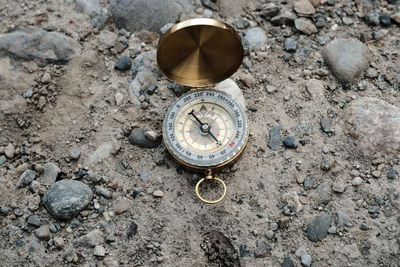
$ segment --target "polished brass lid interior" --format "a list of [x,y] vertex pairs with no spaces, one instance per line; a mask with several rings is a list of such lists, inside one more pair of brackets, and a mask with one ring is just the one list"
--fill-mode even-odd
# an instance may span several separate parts
[[181,84],[194,87],[204,87],[211,86],[233,75],[240,66],[243,59],[243,49],[240,37],[230,25],[214,19],[202,18],[197,18],[184,21],[175,25],[164,34],[160,39],[157,51],[157,59],[158,65],[162,72],[170,79]]

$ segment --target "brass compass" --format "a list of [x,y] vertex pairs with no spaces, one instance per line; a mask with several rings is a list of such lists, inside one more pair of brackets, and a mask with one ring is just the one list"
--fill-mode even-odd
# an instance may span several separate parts
[[[214,171],[230,164],[237,160],[245,148],[249,133],[246,115],[241,105],[229,94],[211,88],[215,84],[228,78],[240,67],[243,57],[243,49],[240,38],[231,26],[215,19],[197,18],[184,21],[175,25],[160,38],[157,51],[157,60],[159,68],[170,79],[181,84],[193,87],[191,91],[178,98],[168,109],[163,122],[163,140],[169,152],[178,162],[188,168],[205,173],[205,177],[199,180],[195,188],[197,197],[204,202],[211,204],[219,202],[226,196],[226,185],[222,180],[214,176]],[[203,182],[219,182],[223,187],[223,194],[217,200],[207,200],[200,195],[200,187]]]

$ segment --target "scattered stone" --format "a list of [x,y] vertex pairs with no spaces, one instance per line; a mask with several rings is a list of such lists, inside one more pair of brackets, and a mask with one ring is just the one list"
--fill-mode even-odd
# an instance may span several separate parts
[[286,146],[284,147],[291,148],[297,148],[298,146],[295,136],[288,136],[284,138],[283,143]]
[[296,52],[298,44],[296,40],[292,38],[287,38],[285,41],[284,45],[284,49],[289,52]]
[[380,153],[388,157],[392,157],[400,152],[400,108],[392,105],[380,99],[369,97],[362,97],[352,101],[345,111],[345,128],[357,142],[356,150],[363,156],[373,158],[375,154]]
[[310,255],[306,253],[307,254],[302,255],[301,258],[301,262],[303,266],[307,267],[311,266],[311,263],[312,259],[311,255]]
[[376,170],[372,172],[372,176],[375,178],[379,178],[381,176],[381,172],[377,170]]
[[28,244],[28,252],[31,252],[29,253],[36,251],[39,245],[35,240],[30,240]]
[[304,179],[303,186],[305,190],[309,190],[312,189],[313,185],[313,181],[312,177],[307,177]]
[[16,242],[15,242],[18,247],[24,247],[25,246],[25,242],[24,241],[19,239],[20,240],[16,240]]
[[270,130],[268,144],[267,144],[269,148],[273,150],[277,150],[280,146],[282,142],[281,137],[281,131],[282,127],[283,126],[280,125],[276,126]]
[[303,208],[298,196],[298,195],[296,192],[292,191],[293,192],[288,192],[283,195],[282,197],[282,201],[285,205],[285,207],[290,209],[290,210],[287,215],[291,214],[294,210],[297,213],[299,213],[302,209]]
[[296,19],[294,23],[295,23],[295,28],[299,31],[307,35],[310,35],[314,33],[317,33],[318,31],[314,24],[308,19],[304,18],[298,18],[300,19]]
[[51,162],[48,162],[43,165],[44,171],[43,173],[38,179],[41,183],[46,185],[50,185],[54,184],[58,176],[58,175],[61,171],[62,170],[58,168],[58,166]]
[[332,187],[332,190],[337,193],[343,193],[346,189],[345,185],[338,183],[334,183]]
[[53,223],[55,224],[51,224],[49,227],[49,230],[53,233],[54,233],[58,232],[61,228],[61,226],[57,223]]
[[248,43],[251,49],[259,50],[260,49],[264,46],[267,40],[267,37],[265,32],[262,28],[258,27],[254,27],[256,28],[251,28],[246,31],[245,35],[245,39]]
[[67,63],[78,49],[78,43],[69,37],[68,37],[63,34],[55,32],[47,32],[35,27],[30,26],[25,29],[1,35],[0,40],[0,54],[7,54],[25,60],[33,60],[40,65],[53,64],[63,64]]
[[16,184],[16,188],[19,188],[24,187],[30,185],[32,181],[36,178],[36,172],[32,170],[25,170],[21,175],[17,183]]
[[42,225],[34,231],[35,236],[40,240],[47,241],[51,240],[50,239],[50,235],[49,226],[47,225]]
[[345,18],[342,18],[343,23],[348,26],[349,25],[353,24],[353,20],[352,19],[348,17],[343,17]]
[[50,187],[45,194],[43,198],[43,202],[48,211],[56,218],[62,220],[68,220],[74,217],[90,203],[93,197],[93,193],[91,189],[85,184],[81,182],[73,180],[61,180]]
[[102,233],[100,230],[93,230],[85,235],[84,237],[83,235],[83,239],[86,245],[93,248],[104,243],[104,241]]
[[118,201],[116,205],[115,204],[115,208],[114,211],[116,215],[117,213],[117,215],[122,213],[128,210],[130,206],[130,203],[128,199],[123,199],[119,201]]
[[137,234],[138,229],[138,225],[134,222],[131,222],[128,227],[127,234],[126,233],[127,239],[129,239]]
[[267,230],[266,235],[267,239],[273,239],[274,237],[274,232],[271,230]]
[[334,133],[334,130],[332,128],[332,119],[330,118],[321,118],[320,121],[320,125],[323,132],[326,133],[331,134],[329,133]]
[[1,156],[0,157],[0,165],[4,164],[7,160],[7,158],[3,155]]
[[298,257],[300,257],[305,254],[307,253],[307,247],[305,245],[301,245],[300,248],[299,246],[295,252],[295,255]]
[[325,171],[329,171],[330,170],[335,166],[335,160],[332,156],[328,155],[324,155],[321,162],[321,169]]
[[113,193],[109,190],[101,186],[95,186],[95,190],[96,194],[97,194],[108,199],[111,199],[113,195]]
[[369,228],[366,224],[362,223],[359,227],[361,230],[365,231],[369,230]]
[[389,14],[385,12],[381,12],[383,13],[380,13],[380,21],[382,24],[382,25],[386,26],[390,26],[391,24],[391,19]]
[[116,42],[118,37],[116,33],[106,30],[102,30],[98,36],[98,42],[101,47],[105,49],[109,49],[109,48],[113,47]]
[[4,153],[6,157],[10,159],[14,157],[15,152],[15,148],[13,144],[11,143],[9,143],[4,149]]
[[146,130],[142,128],[136,128],[138,129],[133,129],[128,138],[129,142],[133,145],[135,145],[142,148],[154,148],[160,145],[160,139],[159,139],[155,141],[152,140],[146,136]]
[[365,17],[366,22],[370,25],[372,26],[376,26],[380,24],[380,13],[377,11],[373,10],[373,11],[368,12]]
[[23,210],[17,208],[17,209],[14,210],[14,215],[18,217],[20,217],[24,214]]
[[164,192],[160,190],[156,190],[153,192],[153,196],[159,198],[165,197],[164,196]]
[[69,152],[69,154],[70,158],[76,160],[80,158],[81,152],[80,148],[78,147],[73,147]]
[[366,72],[365,71],[365,76],[369,78],[377,78],[379,74],[377,70],[373,68],[368,68]]
[[263,245],[262,245],[258,247],[257,248],[254,252],[254,256],[257,258],[261,258],[265,257],[269,255],[272,249],[273,248],[269,245],[265,244]]
[[343,227],[347,225],[350,221],[350,216],[345,213],[339,211],[339,212],[336,213],[336,221],[337,227]]
[[331,226],[328,230],[328,233],[331,234],[336,234],[337,232],[337,228],[335,226]]
[[297,18],[297,16],[291,12],[287,10],[283,10],[285,11],[281,11],[278,15],[271,18],[271,23],[276,26],[287,25],[291,26],[294,25],[294,22]]
[[352,184],[354,186],[358,186],[362,184],[363,182],[362,178],[360,177],[355,177],[354,179],[353,177]]
[[177,0],[167,0],[163,1],[155,0],[113,0],[110,2],[109,13],[113,16],[113,20],[118,29],[123,28],[131,32],[134,32],[142,30],[157,32],[164,24],[176,22],[180,16],[189,12],[193,8],[189,1]]
[[266,91],[269,93],[273,93],[277,91],[277,87],[272,85],[267,85],[266,87]]
[[6,207],[1,207],[0,209],[0,213],[7,216],[10,211],[10,208]]
[[316,13],[316,11],[314,7],[310,2],[309,0],[296,0],[294,3],[294,9],[298,14],[303,15],[312,15]]
[[395,168],[391,166],[391,167],[388,168],[387,177],[387,178],[392,180],[397,178],[398,173],[396,169]]
[[282,267],[295,267],[295,266],[291,258],[289,257],[285,257],[282,263],[281,264]]
[[35,215],[32,215],[28,217],[27,222],[28,224],[36,227],[40,227],[41,223],[41,221],[39,217]]
[[58,248],[63,248],[65,245],[64,239],[61,237],[54,237],[53,241],[55,246]]
[[323,240],[327,235],[327,232],[331,224],[332,216],[328,214],[323,214],[314,218],[312,222],[308,224],[307,229],[307,236],[309,240],[315,242]]
[[262,11],[260,12],[260,16],[264,19],[268,21],[273,17],[278,15],[280,12],[279,7],[274,3],[266,3],[263,7]]
[[104,247],[100,245],[99,245],[95,247],[93,253],[95,256],[104,257],[106,253],[106,252]]
[[118,70],[123,71],[129,70],[131,68],[132,64],[130,57],[126,56],[122,56],[122,57],[118,59],[114,66],[114,69]]
[[322,51],[322,55],[327,65],[334,76],[340,81],[344,83],[350,83],[355,82],[363,71],[369,67],[369,63],[372,59],[372,55],[368,48],[363,43],[356,39],[340,39],[340,38],[331,41],[326,45]]
[[376,40],[382,40],[386,37],[389,32],[387,29],[381,29],[377,31],[374,31],[373,34],[373,38]]
[[97,163],[108,158],[112,155],[113,151],[115,151],[112,143],[104,143],[100,145],[93,154],[91,154],[89,158],[91,163]]
[[319,184],[316,190],[317,190],[318,198],[320,203],[325,205],[328,204],[331,199],[331,191],[329,185],[322,183],[323,184]]
[[51,80],[51,78],[50,73],[46,72],[42,77],[41,82],[45,84],[49,83]]
[[398,12],[394,14],[390,17],[398,24],[400,24],[400,12]]

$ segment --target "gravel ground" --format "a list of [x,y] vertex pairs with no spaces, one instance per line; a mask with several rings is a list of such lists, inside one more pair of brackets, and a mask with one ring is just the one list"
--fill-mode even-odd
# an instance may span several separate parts
[[[363,266],[399,266],[400,252],[400,12],[400,1],[346,0],[251,1],[201,0],[75,0],[23,1],[1,0],[0,5],[0,260],[4,266]],[[194,186],[200,176],[183,169],[170,157],[160,139],[163,116],[169,104],[188,89],[167,80],[156,67],[155,53],[160,33],[173,23],[192,17],[214,17],[230,24],[241,34],[246,53],[242,66],[232,77],[231,85],[242,89],[251,128],[249,142],[243,157],[218,175],[229,185],[226,200],[216,205],[205,205],[195,198]]]

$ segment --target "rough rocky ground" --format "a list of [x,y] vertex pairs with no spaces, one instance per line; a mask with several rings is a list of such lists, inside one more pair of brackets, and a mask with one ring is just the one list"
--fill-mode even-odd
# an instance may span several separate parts
[[[400,256],[400,75],[400,1],[346,0],[258,1],[156,1],[132,0],[92,1],[76,0],[24,1],[1,0],[0,7],[0,263],[5,266],[354,266],[399,266]],[[196,199],[193,190],[199,176],[183,170],[171,159],[159,139],[164,112],[170,103],[186,89],[169,82],[158,71],[153,58],[162,25],[197,16],[211,16],[232,24],[242,36],[247,53],[242,66],[232,78],[242,90],[247,104],[251,135],[245,154],[236,164],[218,175],[228,183],[228,196],[218,205],[205,205]],[[65,178],[79,181],[69,185],[69,190],[57,191]]]

